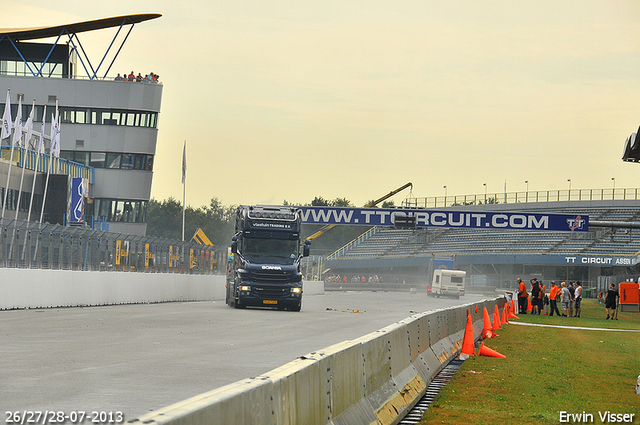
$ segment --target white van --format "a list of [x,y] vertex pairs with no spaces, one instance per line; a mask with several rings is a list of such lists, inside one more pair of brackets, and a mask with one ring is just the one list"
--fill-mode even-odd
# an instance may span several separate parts
[[465,294],[466,272],[464,271],[454,270],[438,269],[434,271],[432,283],[430,288],[428,288],[428,294],[436,297],[445,296],[449,296],[457,298]]

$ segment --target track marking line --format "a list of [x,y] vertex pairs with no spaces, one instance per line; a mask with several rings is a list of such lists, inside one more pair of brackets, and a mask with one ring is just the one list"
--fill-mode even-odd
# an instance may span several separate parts
[[592,330],[604,331],[625,332],[640,332],[640,330],[617,329],[603,328],[580,327],[572,326],[549,325],[539,324],[527,323],[511,321],[510,320],[509,324],[514,324],[527,326],[540,327],[547,327],[554,328],[569,329]]

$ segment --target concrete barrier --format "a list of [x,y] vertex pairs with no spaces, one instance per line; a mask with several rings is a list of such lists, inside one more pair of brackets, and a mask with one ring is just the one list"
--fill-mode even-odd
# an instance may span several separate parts
[[[344,342],[306,355],[258,377],[241,381],[192,398],[136,419],[129,423],[185,425],[221,424],[228,425],[393,425],[425,394],[428,385],[437,373],[460,352],[461,340],[459,334],[464,331],[468,308],[475,326],[479,323],[482,327],[482,314],[484,306],[504,306],[504,297],[416,315],[354,340]],[[480,313],[474,313],[477,304]]]
[[[136,273],[26,269],[16,269],[0,268],[0,310],[28,308],[40,308],[108,305],[181,301],[202,301],[225,300],[225,275],[197,275],[162,273]],[[312,281],[304,281],[302,292],[306,295],[324,294],[324,282]]]

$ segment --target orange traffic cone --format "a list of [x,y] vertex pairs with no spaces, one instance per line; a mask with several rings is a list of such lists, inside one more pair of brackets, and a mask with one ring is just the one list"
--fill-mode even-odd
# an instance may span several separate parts
[[501,328],[500,318],[499,311],[497,304],[496,304],[494,309],[493,326],[494,331]]
[[527,299],[527,304],[528,304],[527,308],[527,312],[531,312],[532,310],[532,304],[529,299],[528,297]]
[[478,355],[491,357],[504,358],[506,359],[506,356],[494,350],[487,347],[482,343],[479,349]]
[[515,313],[515,307],[513,299],[511,302],[511,305],[508,315],[509,320],[511,318],[519,319],[519,318]]
[[467,319],[461,352],[463,354],[471,356],[475,355],[475,349],[474,345],[475,341],[473,331],[472,319],[470,315],[467,315]]
[[508,324],[508,306],[505,304],[502,315],[501,322],[503,324]]
[[478,307],[476,304],[475,308],[475,312],[478,313]]
[[484,339],[488,338],[492,338],[495,337],[494,329],[493,329],[489,315],[486,307],[484,307],[484,321],[482,335]]

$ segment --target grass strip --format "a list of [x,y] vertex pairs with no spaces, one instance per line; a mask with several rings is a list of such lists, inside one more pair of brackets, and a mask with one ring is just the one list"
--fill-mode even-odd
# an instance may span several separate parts
[[[508,325],[502,325],[497,337],[484,341],[488,347],[508,357],[506,359],[474,356],[465,361],[460,370],[440,392],[423,418],[422,424],[444,423],[449,424],[547,424],[570,423],[604,423],[598,414],[612,413],[634,415],[631,423],[640,424],[640,396],[634,393],[640,369],[640,332],[613,332],[602,330],[586,330]],[[583,300],[581,318],[522,315],[516,321],[567,326],[640,330],[640,313],[619,312],[619,321],[606,320],[605,308],[595,300]],[[565,422],[561,413],[583,415]]]

